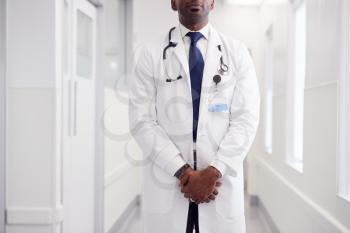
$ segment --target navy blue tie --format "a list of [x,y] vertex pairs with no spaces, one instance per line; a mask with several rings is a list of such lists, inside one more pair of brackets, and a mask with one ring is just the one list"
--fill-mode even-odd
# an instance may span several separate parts
[[203,79],[204,62],[203,57],[200,51],[196,46],[197,42],[204,36],[199,32],[189,32],[185,35],[191,38],[191,42],[189,54],[189,67],[191,83],[191,89],[193,109],[193,141],[196,142],[197,136],[197,131],[199,115],[200,99],[201,93],[202,77]]

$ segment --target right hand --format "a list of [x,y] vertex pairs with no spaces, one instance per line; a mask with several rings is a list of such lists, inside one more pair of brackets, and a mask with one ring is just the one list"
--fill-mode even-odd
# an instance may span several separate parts
[[[194,198],[197,204],[202,203],[208,203],[215,200],[219,192],[217,188],[221,186],[222,183],[214,178],[215,182],[208,182],[205,176],[209,173],[202,174],[205,172],[204,170],[200,171],[196,171],[189,167],[181,174],[180,179],[180,183],[179,185],[183,193],[185,198]],[[202,190],[199,193],[198,190]]]

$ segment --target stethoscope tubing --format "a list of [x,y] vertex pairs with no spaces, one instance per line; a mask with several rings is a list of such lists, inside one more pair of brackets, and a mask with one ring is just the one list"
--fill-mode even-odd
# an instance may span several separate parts
[[[165,62],[167,59],[167,50],[171,48],[175,48],[177,45],[177,43],[171,41],[172,39],[172,32],[177,28],[175,27],[174,27],[170,29],[168,35],[168,44],[163,50],[163,54],[164,70],[165,68],[167,79],[166,77],[166,82],[174,82],[179,80],[183,78],[182,77],[180,74],[179,76],[175,78],[171,78],[168,73],[167,69],[165,66]],[[229,71],[229,69],[228,65],[224,63],[223,57],[221,54],[220,61],[220,68],[218,69],[218,73],[221,75],[223,75]],[[218,45],[218,50],[223,54],[221,45]]]

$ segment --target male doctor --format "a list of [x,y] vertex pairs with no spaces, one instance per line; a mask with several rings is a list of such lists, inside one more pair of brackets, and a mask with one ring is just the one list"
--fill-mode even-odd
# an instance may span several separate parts
[[130,96],[130,125],[132,134],[143,152],[143,190],[142,201],[145,233],[245,233],[243,171],[243,161],[247,154],[255,136],[259,119],[259,108],[260,104],[258,84],[252,60],[246,47],[240,42],[217,32],[209,23],[209,12],[214,9],[214,0],[171,0],[172,9],[178,12],[179,25],[171,30],[162,38],[146,46],[142,51],[136,64],[135,75],[129,80]]

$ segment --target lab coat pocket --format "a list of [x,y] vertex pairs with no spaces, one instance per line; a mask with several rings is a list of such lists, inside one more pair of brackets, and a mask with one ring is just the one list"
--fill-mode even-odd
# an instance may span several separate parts
[[164,77],[161,77],[158,81],[158,89],[161,88],[172,88],[183,81],[183,80],[182,76],[180,79],[173,78],[175,79],[171,79],[168,77],[162,76]]
[[176,184],[176,177],[172,177],[156,165],[152,166],[150,163],[149,165],[145,166],[143,170],[144,175],[143,184],[143,195],[142,200],[144,211],[152,213],[158,213],[156,214],[166,213],[170,211],[173,207],[173,201],[175,192]]
[[169,80],[169,77],[162,76],[158,81],[157,84],[157,96],[160,98],[168,98],[180,95],[180,96],[184,94],[183,93],[186,87],[187,83],[186,79],[184,78],[179,79]]
[[216,211],[218,215],[225,219],[231,220],[241,218],[244,214],[244,200],[243,183],[240,187],[240,182],[233,177],[225,176],[222,181],[222,186],[218,189],[219,193],[215,201],[216,203]]
[[171,66],[169,66],[166,70],[164,65],[163,65],[159,72],[157,78],[158,76],[157,81],[158,89],[172,89],[180,84],[184,82],[187,82],[185,73],[184,72],[182,68],[181,70],[181,64],[178,66],[180,67],[174,68]]

